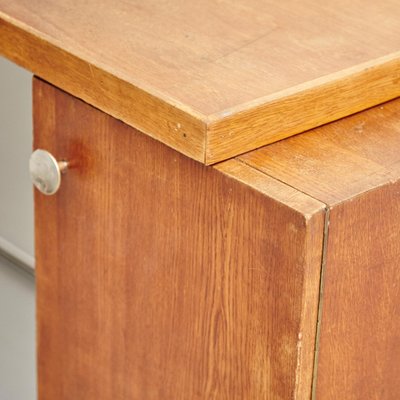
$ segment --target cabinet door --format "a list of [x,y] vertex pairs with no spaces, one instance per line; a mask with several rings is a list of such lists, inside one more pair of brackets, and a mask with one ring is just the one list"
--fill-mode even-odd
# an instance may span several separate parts
[[[37,276],[38,369],[39,400],[228,399],[276,399],[309,398],[311,384],[324,222],[324,208],[322,204],[238,162],[229,162],[218,168],[206,167],[174,151],[86,104],[39,80],[34,81],[34,100],[35,148],[42,148],[70,162],[59,191],[53,197],[35,193]],[[253,181],[253,188],[239,181]]]

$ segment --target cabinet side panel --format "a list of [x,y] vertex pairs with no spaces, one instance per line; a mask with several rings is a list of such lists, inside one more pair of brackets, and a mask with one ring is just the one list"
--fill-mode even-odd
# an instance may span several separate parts
[[400,398],[400,268],[400,181],[375,189],[331,209],[324,289],[316,398],[320,400],[353,399],[395,400]]
[[35,193],[37,274],[38,370],[40,400],[114,400],[261,399],[282,399],[307,398],[311,384],[311,371],[321,256],[324,216],[321,210],[312,215],[305,215],[212,168],[204,166],[174,151],[86,104],[36,79],[34,83],[34,102],[35,146],[51,151],[57,158],[70,160],[70,167],[57,194],[50,197]]

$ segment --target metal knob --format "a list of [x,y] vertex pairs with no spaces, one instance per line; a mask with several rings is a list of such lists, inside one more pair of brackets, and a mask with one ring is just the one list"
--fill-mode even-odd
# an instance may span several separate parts
[[32,154],[29,161],[29,167],[32,183],[40,192],[46,195],[51,195],[57,192],[61,183],[61,174],[66,172],[68,163],[65,161],[57,161],[52,154],[45,150],[37,149]]

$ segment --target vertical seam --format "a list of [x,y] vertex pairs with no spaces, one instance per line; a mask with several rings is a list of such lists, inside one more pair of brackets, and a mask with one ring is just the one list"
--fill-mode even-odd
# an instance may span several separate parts
[[329,234],[330,214],[330,209],[328,205],[326,208],[324,230],[323,246],[321,263],[320,284],[318,305],[318,309],[316,329],[315,337],[314,354],[314,361],[312,377],[311,400],[316,400],[316,391],[318,368],[319,353],[320,341],[321,325],[322,315],[323,297],[324,291],[324,280],[326,268],[327,250]]

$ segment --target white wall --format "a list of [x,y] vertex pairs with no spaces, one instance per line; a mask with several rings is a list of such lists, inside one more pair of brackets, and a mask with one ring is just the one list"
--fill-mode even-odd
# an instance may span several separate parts
[[[28,172],[28,162],[32,145],[31,74],[0,57],[0,245],[7,244],[18,253],[31,258],[34,254],[33,237],[33,195]],[[33,277],[23,272],[10,262],[0,257],[0,400],[36,400],[35,345],[35,289]]]
[[34,278],[16,267],[6,260],[0,257],[0,400],[36,400],[35,345],[35,295]]
[[32,77],[30,73],[0,57],[0,237],[9,241],[23,251],[33,256],[33,193],[28,171],[28,162],[32,149],[32,97],[31,93]]

